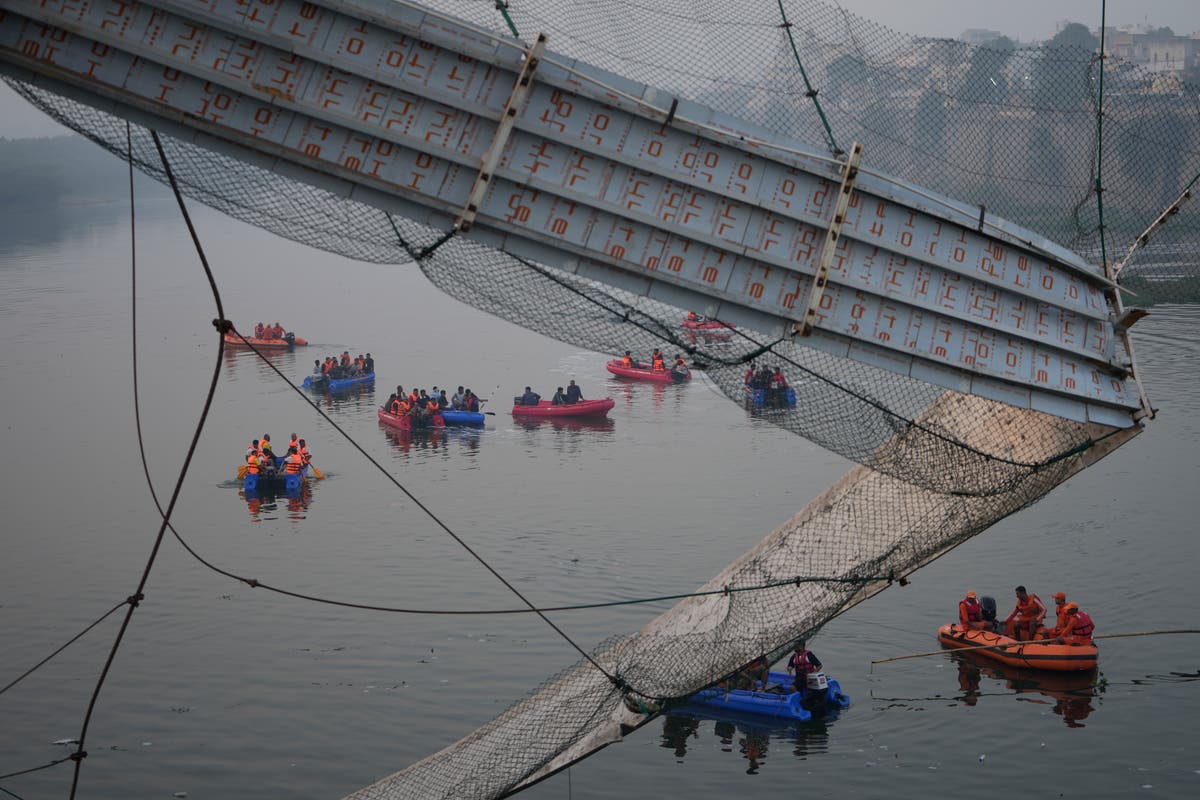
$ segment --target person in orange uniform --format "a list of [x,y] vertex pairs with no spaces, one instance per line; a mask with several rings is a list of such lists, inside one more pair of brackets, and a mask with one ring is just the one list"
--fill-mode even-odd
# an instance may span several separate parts
[[1071,602],[1065,605],[1066,621],[1066,628],[1057,639],[1063,643],[1074,646],[1086,646],[1094,644],[1092,636],[1095,627],[1090,615],[1079,609],[1078,604]]
[[1067,615],[1065,610],[1066,602],[1066,595],[1062,592],[1056,592],[1052,596],[1055,605],[1056,617],[1056,624],[1054,628],[1046,633],[1047,638],[1055,638],[1062,635],[1066,628],[1066,621]]
[[660,350],[656,348],[653,353],[651,359],[651,368],[655,371],[665,371],[665,360]]
[[983,619],[982,608],[978,601],[974,590],[968,590],[964,598],[959,603],[959,618],[961,627],[965,630],[986,630],[986,624]]
[[296,447],[298,453],[301,457],[304,465],[307,466],[311,464],[311,453],[306,444],[306,440],[302,438],[298,440],[297,449]]
[[1009,636],[1020,641],[1032,640],[1036,634],[1038,627],[1044,619],[1046,612],[1046,608],[1036,594],[1028,593],[1024,586],[1017,586],[1015,590],[1017,600],[1015,608],[1006,619],[1005,623]]
[[624,355],[621,360],[623,366],[627,368],[634,368],[635,366],[633,359],[631,355],[631,351],[626,350]]

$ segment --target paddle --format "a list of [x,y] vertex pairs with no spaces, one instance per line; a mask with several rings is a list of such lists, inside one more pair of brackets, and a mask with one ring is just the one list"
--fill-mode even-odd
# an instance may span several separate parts
[[325,478],[325,474],[322,472],[310,461],[308,465],[312,470],[313,475],[316,479],[320,480]]
[[245,477],[247,469],[247,466],[244,464],[237,467],[237,476],[238,480],[243,480]]

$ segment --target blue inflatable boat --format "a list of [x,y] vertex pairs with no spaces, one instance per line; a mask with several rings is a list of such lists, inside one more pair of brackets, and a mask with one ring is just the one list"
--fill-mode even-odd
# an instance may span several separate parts
[[306,463],[299,474],[287,474],[284,470],[284,464],[285,458],[281,456],[274,456],[275,470],[271,472],[263,470],[258,474],[246,473],[243,479],[243,488],[248,492],[283,487],[285,491],[290,492],[298,490],[309,472],[309,467]]
[[449,409],[440,412],[447,426],[484,426],[486,418],[484,412],[473,412]]
[[323,389],[333,392],[363,385],[373,384],[375,379],[375,373],[369,373],[349,378],[335,379],[329,379],[324,376],[308,375],[302,383],[302,387],[308,389]]
[[814,713],[849,707],[850,698],[842,692],[838,682],[818,672],[826,687],[810,689],[803,700],[798,692],[785,693],[792,687],[792,678],[789,674],[772,672],[764,691],[742,690],[729,690],[719,687],[714,687],[704,690],[688,698],[688,704],[730,711],[798,721],[810,720]]
[[768,407],[794,407],[798,401],[795,390],[790,387],[783,390],[768,390],[744,386],[744,395],[746,404],[755,408]]

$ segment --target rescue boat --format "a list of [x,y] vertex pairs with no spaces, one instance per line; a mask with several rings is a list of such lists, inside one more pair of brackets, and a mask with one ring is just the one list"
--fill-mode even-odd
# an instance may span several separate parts
[[744,385],[744,400],[747,405],[757,408],[766,407],[794,407],[798,401],[795,390],[789,386],[783,390],[770,390],[759,388],[753,388]]
[[653,370],[650,365],[638,362],[632,367],[626,367],[620,359],[615,359],[607,362],[606,367],[609,372],[620,377],[638,380],[668,383],[687,381],[691,379],[691,373],[688,369],[678,372],[674,369],[658,370]]
[[250,337],[246,337],[244,343],[242,338],[234,334],[226,333],[223,336],[225,344],[232,347],[241,347],[252,346],[257,349],[288,349],[294,346],[307,346],[307,340],[297,337],[288,331],[283,338],[275,339],[269,339]]
[[376,373],[372,373],[339,379],[331,379],[323,375],[308,375],[302,383],[302,387],[308,389],[324,389],[332,392],[374,383]]
[[379,407],[377,413],[380,423],[393,430],[406,433],[416,431],[443,428],[447,425],[441,413],[434,414],[427,425],[413,425],[413,415],[399,415],[393,414]]
[[809,690],[803,701],[799,692],[786,693],[792,684],[792,677],[786,673],[771,672],[766,687],[762,690],[728,690],[718,686],[703,690],[688,698],[687,704],[798,721],[811,720],[813,713],[849,707],[850,698],[842,692],[839,682],[818,672],[808,676]]
[[474,412],[462,410],[448,409],[440,412],[447,426],[484,426],[486,419],[485,412]]
[[551,401],[542,400],[536,405],[514,404],[512,411],[513,417],[536,418],[565,418],[588,417],[604,417],[615,405],[615,401],[611,397],[591,400],[581,400],[571,404],[554,405]]
[[309,470],[309,465],[305,463],[299,473],[286,473],[284,464],[286,459],[282,456],[274,456],[274,470],[261,469],[258,474],[246,472],[243,481],[243,487],[247,492],[264,491],[282,486],[288,493],[298,490],[306,478]]
[[685,318],[682,323],[682,327],[689,330],[698,331],[717,331],[735,329],[736,325],[718,320],[706,318],[701,318],[694,320]]
[[1000,633],[962,628],[958,623],[942,625],[938,632],[939,641],[945,648],[987,648],[973,651],[982,656],[1009,666],[1029,669],[1063,671],[1088,671],[1096,668],[1098,659],[1098,648],[1094,645],[1077,645],[1050,643],[1046,640],[1019,641]]

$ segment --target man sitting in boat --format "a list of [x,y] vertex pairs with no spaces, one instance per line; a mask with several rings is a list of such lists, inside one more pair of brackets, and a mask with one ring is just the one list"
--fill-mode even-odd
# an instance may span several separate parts
[[983,618],[983,609],[977,599],[975,591],[968,590],[963,600],[959,601],[959,619],[961,627],[965,630],[985,630],[989,627]]
[[1009,636],[1020,641],[1027,641],[1035,638],[1038,629],[1045,617],[1046,611],[1045,607],[1036,594],[1028,593],[1023,585],[1015,588],[1017,603],[1005,622]]
[[736,674],[734,684],[736,689],[747,690],[763,690],[769,680],[769,662],[765,656],[760,656]]
[[552,405],[558,406],[559,405],[566,405],[567,401],[563,387],[559,386],[556,391],[552,399]]
[[375,367],[373,358],[369,352],[367,352],[363,363],[363,370],[365,374],[373,374],[375,371]]
[[787,664],[787,671],[793,678],[795,691],[800,693],[802,699],[806,698],[808,693],[807,679],[809,675],[819,672],[822,668],[822,663],[815,654],[807,650],[805,639],[797,640],[794,651]]
[[699,322],[703,320],[701,316],[692,311],[688,311],[686,317],[688,321]]
[[450,399],[452,409],[457,410],[463,410],[464,406],[464,388],[460,385]]
[[769,396],[774,403],[778,405],[786,405],[786,391],[788,388],[788,384],[781,367],[774,366],[768,382]]
[[1066,602],[1066,595],[1062,592],[1057,592],[1052,595],[1055,604],[1056,618],[1056,624],[1054,628],[1045,632],[1046,638],[1055,638],[1061,636],[1066,629],[1067,615],[1065,610]]
[[534,406],[538,405],[540,401],[540,395],[532,390],[530,386],[526,386],[523,395],[519,397],[519,405]]
[[634,368],[636,365],[631,355],[631,350],[626,350],[624,355],[621,360],[623,366],[627,368]]
[[1090,615],[1080,610],[1078,604],[1071,602],[1065,604],[1064,609],[1066,616],[1066,628],[1058,638],[1060,642],[1074,646],[1089,646],[1093,644],[1092,635],[1095,627]]
[[655,348],[651,358],[651,367],[653,371],[661,372],[666,370],[665,360],[661,352],[658,348]]
[[581,389],[576,383],[575,379],[571,379],[566,390],[565,400],[566,404],[574,404],[583,400]]
[[479,409],[479,401],[476,395],[468,388],[465,390],[463,398],[463,410],[474,413],[478,413]]
[[302,472],[304,465],[303,457],[298,452],[296,447],[289,447],[284,464],[285,473],[291,475],[298,475]]
[[264,325],[261,321],[256,323],[253,336],[258,339],[262,339],[264,332]]

